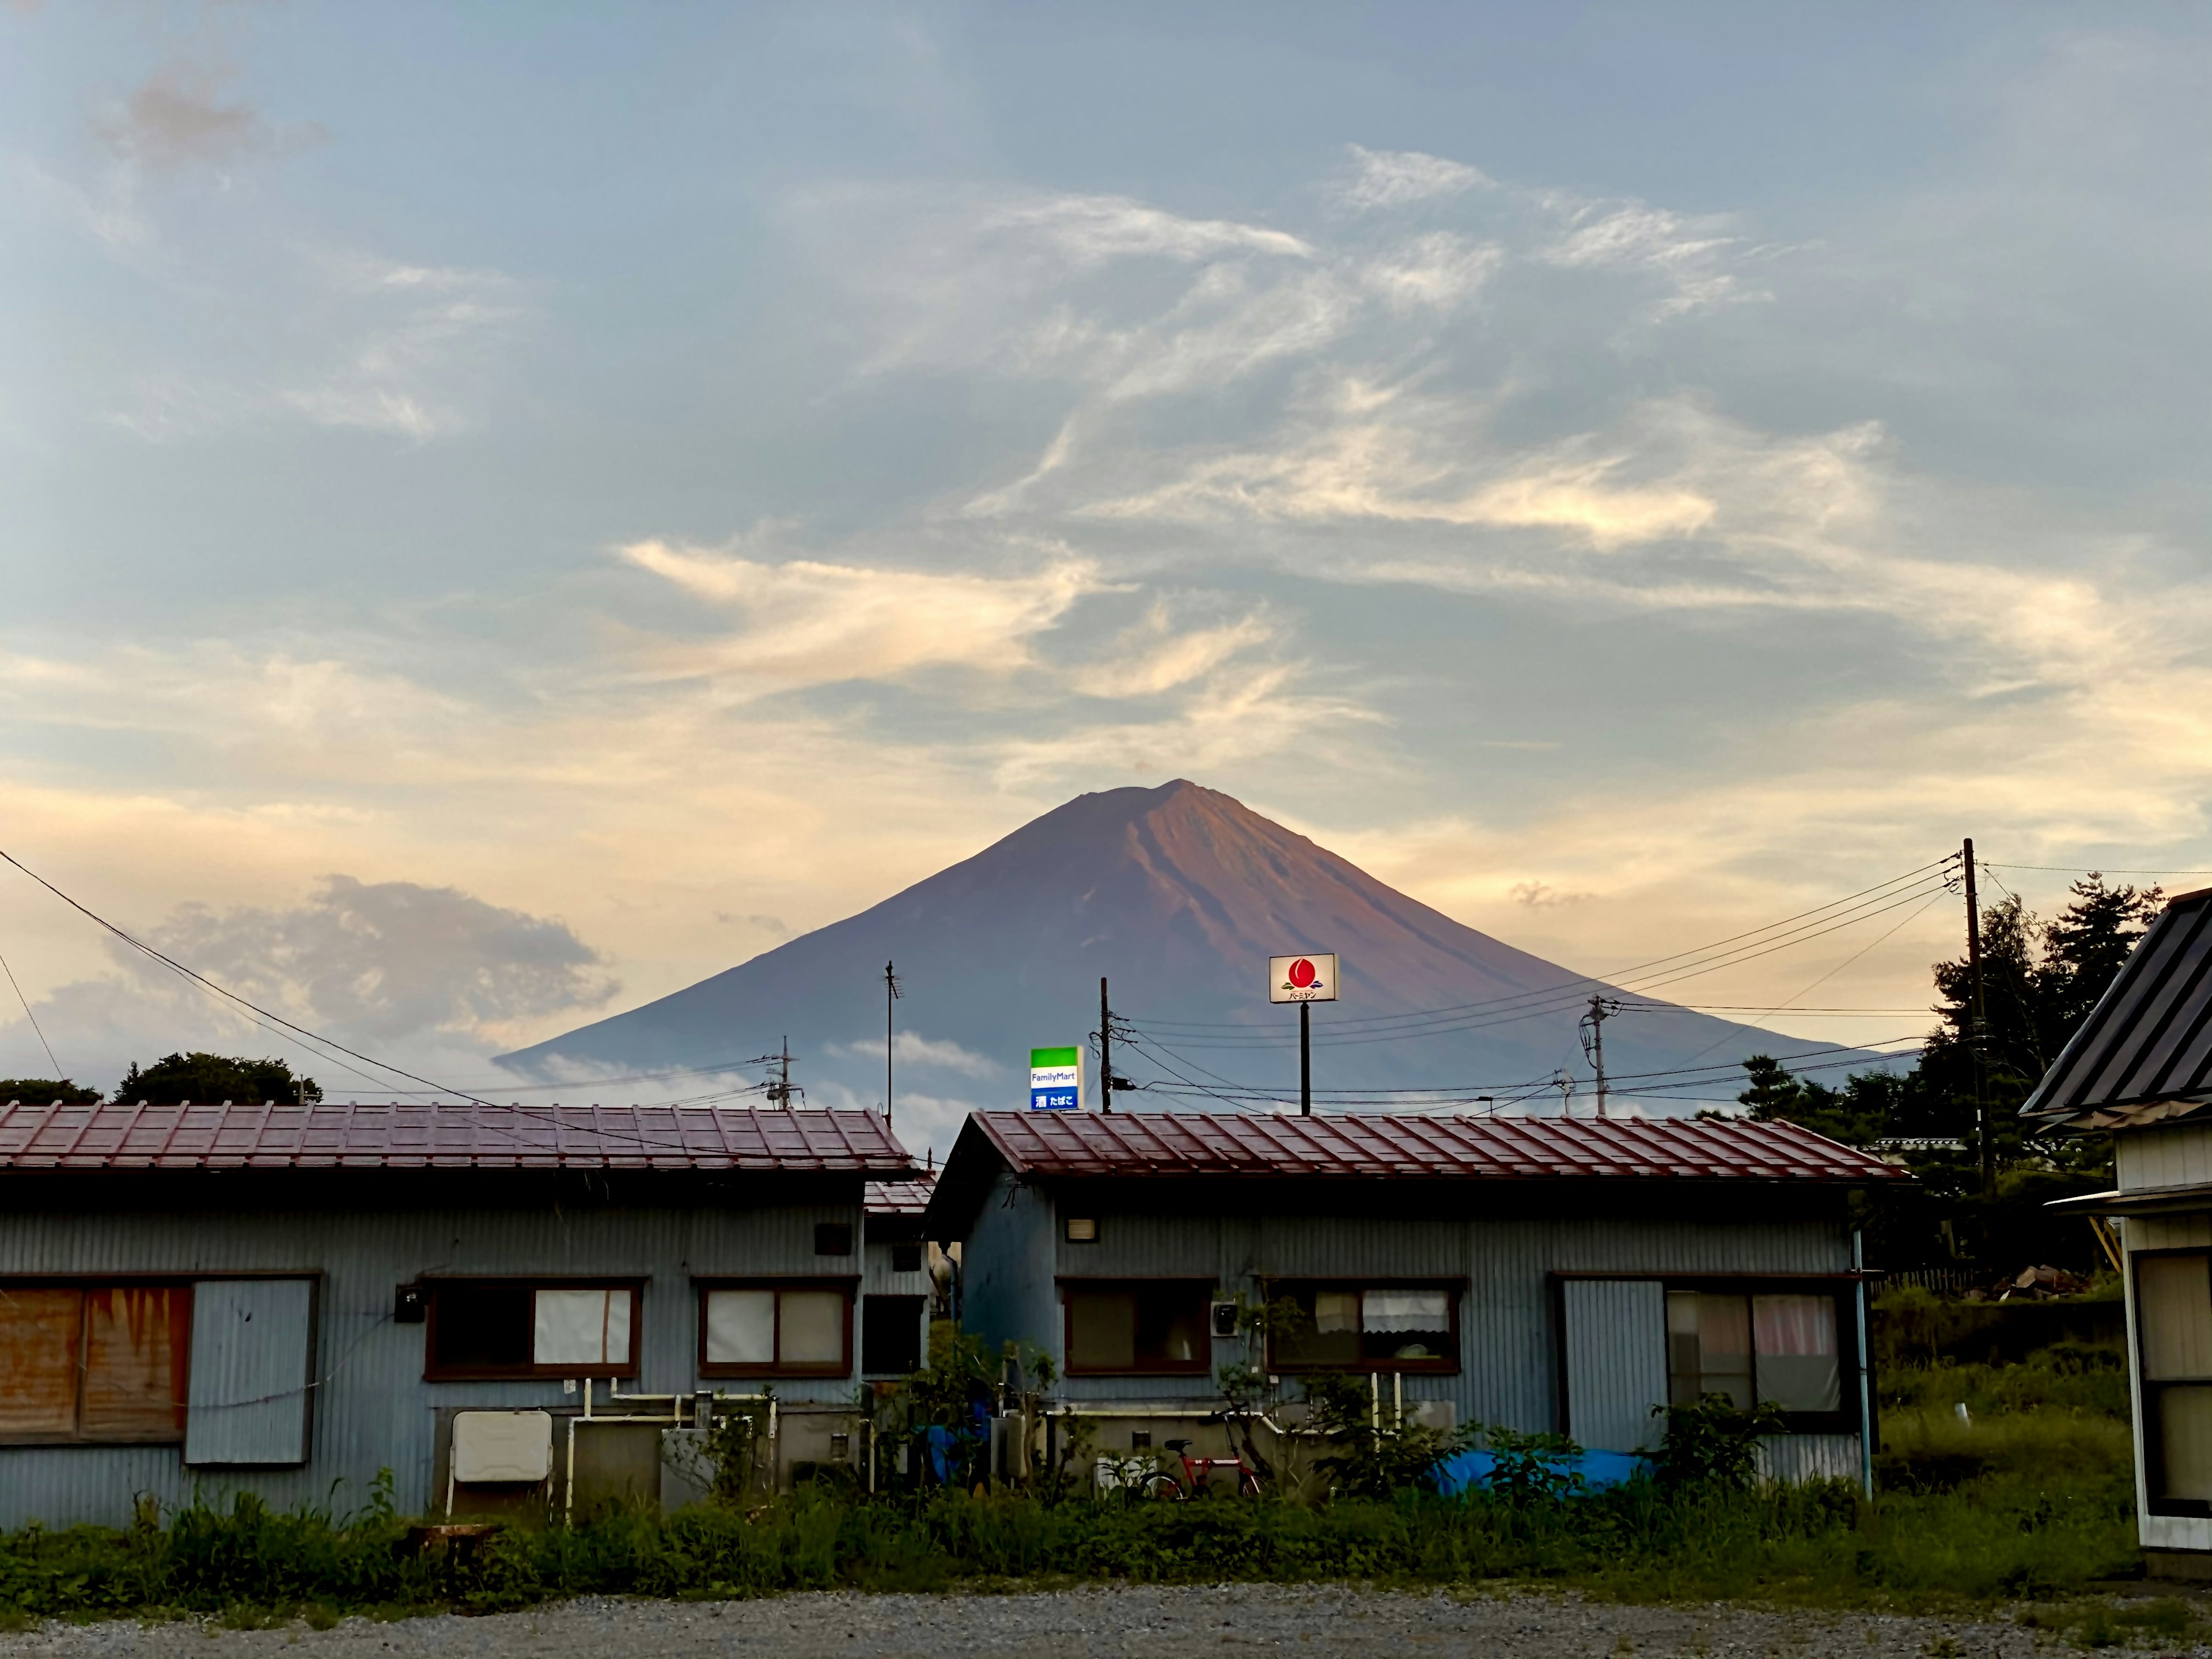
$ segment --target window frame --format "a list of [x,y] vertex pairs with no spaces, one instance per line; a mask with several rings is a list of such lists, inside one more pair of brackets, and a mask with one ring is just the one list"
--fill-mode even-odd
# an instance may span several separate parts
[[[422,1380],[431,1382],[585,1379],[635,1380],[640,1373],[644,1291],[647,1281],[643,1276],[605,1276],[485,1274],[422,1275],[417,1281],[426,1292]],[[625,1363],[591,1364],[528,1363],[516,1367],[475,1364],[443,1365],[439,1363],[437,1337],[442,1289],[451,1285],[484,1289],[516,1288],[531,1293],[534,1333],[534,1294],[540,1290],[623,1290],[630,1293],[629,1356]]]
[[2154,1474],[2162,1476],[2164,1465],[2162,1395],[2170,1388],[2205,1386],[2212,1378],[2149,1380],[2144,1362],[2145,1328],[2142,1319],[2138,1263],[2148,1258],[2212,1257],[2212,1248],[2184,1246],[2128,1251],[2126,1293],[2130,1327],[2130,1359],[2132,1378],[2139,1395],[2139,1415],[2142,1459],[2140,1498],[2145,1513],[2154,1516],[2174,1518],[2204,1518],[2212,1516],[2212,1500],[2170,1498],[2153,1492]]
[[[1218,1278],[1175,1274],[1158,1275],[1059,1275],[1054,1281],[1060,1305],[1062,1373],[1068,1377],[1142,1376],[1211,1376],[1212,1373],[1210,1306],[1219,1284]],[[1136,1291],[1164,1286],[1181,1286],[1190,1293],[1197,1316],[1195,1323],[1199,1336],[1199,1354],[1189,1362],[1138,1362],[1128,1367],[1097,1367],[1073,1364],[1070,1291],[1114,1292],[1122,1291]]]
[[[1588,1270],[1555,1271],[1552,1273],[1559,1385],[1564,1390],[1566,1375],[1566,1334],[1562,1285],[1568,1280],[1632,1280],[1658,1283],[1663,1291],[1680,1290],[1717,1294],[1821,1294],[1836,1302],[1840,1407],[1832,1413],[1785,1412],[1781,1432],[1790,1434],[1850,1434],[1862,1432],[1860,1379],[1864,1375],[1870,1396],[1873,1377],[1860,1344],[1856,1297],[1858,1288],[1882,1276],[1875,1272],[1847,1270],[1825,1273],[1716,1273]],[[1660,1362],[1667,1376],[1671,1401],[1673,1370],[1662,1317]],[[1753,1352],[1753,1392],[1756,1398],[1757,1355]]]
[[[191,1274],[139,1273],[13,1275],[0,1279],[0,1293],[21,1291],[67,1291],[78,1295],[76,1359],[72,1388],[71,1428],[67,1434],[39,1431],[0,1434],[0,1447],[183,1445],[190,1398],[194,1283],[202,1279],[242,1277],[315,1277],[309,1274]],[[187,1293],[184,1317],[172,1339],[181,1351],[180,1371],[184,1398],[172,1401],[176,1427],[154,1433],[87,1435],[82,1428],[89,1366],[87,1351],[90,1296],[99,1291],[181,1290]]]
[[1464,1277],[1409,1277],[1389,1275],[1280,1275],[1262,1280],[1262,1295],[1270,1304],[1280,1295],[1301,1289],[1317,1291],[1441,1291],[1446,1295],[1450,1338],[1449,1355],[1436,1359],[1361,1358],[1349,1365],[1286,1359],[1279,1353],[1275,1334],[1270,1330],[1266,1339],[1266,1367],[1272,1373],[1303,1376],[1333,1373],[1353,1374],[1455,1375],[1462,1373],[1463,1348],[1462,1308],[1468,1282]]
[[[695,1352],[696,1375],[702,1379],[738,1378],[842,1378],[854,1376],[857,1361],[855,1328],[860,1275],[798,1275],[694,1278],[696,1320]],[[707,1350],[708,1298],[713,1291],[766,1290],[778,1292],[775,1328],[779,1359],[768,1364],[708,1361]],[[838,1291],[843,1297],[842,1362],[836,1368],[822,1364],[785,1365],[781,1359],[781,1293],[786,1291]]]

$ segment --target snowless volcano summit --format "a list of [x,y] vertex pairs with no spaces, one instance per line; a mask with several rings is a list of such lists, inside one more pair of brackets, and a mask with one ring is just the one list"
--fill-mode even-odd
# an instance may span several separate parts
[[[1127,787],[1078,796],[977,854],[876,904],[664,998],[500,1059],[510,1070],[553,1077],[726,1066],[789,1043],[811,1104],[879,1104],[883,1094],[884,965],[894,961],[905,990],[898,1006],[897,1098],[928,1114],[1025,1105],[1029,1049],[1081,1043],[1098,1027],[1098,979],[1109,977],[1115,1014],[1134,1026],[1139,1040],[1115,1047],[1115,1072],[1135,1082],[1297,1091],[1296,1010],[1267,1003],[1265,974],[1270,955],[1333,950],[1340,957],[1342,1000],[1313,1008],[1316,1097],[1425,1087],[1494,1094],[1570,1067],[1586,1106],[1591,1074],[1576,1032],[1585,997],[1607,988],[1454,921],[1224,794],[1180,779],[1156,788]],[[1620,1095],[1634,1097],[1634,1075],[1808,1046],[1705,1016],[1674,1011],[1626,1012],[1606,1024],[1606,1059]],[[1221,1099],[1155,1091],[1116,1104],[1222,1107]],[[1376,1018],[1455,1009],[1406,1031],[1374,1029]]]

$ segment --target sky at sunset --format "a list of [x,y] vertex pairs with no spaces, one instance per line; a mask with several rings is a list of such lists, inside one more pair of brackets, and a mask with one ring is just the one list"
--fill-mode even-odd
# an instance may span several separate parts
[[[1594,973],[1727,936],[1933,862],[1971,833],[2002,880],[2048,913],[2075,868],[2212,871],[2211,12],[2189,5],[702,6],[15,3],[0,18],[0,847],[98,912],[301,1023],[459,1087],[499,1086],[487,1056],[668,992],[888,896],[1081,791],[1188,777],[1233,795],[1473,927]],[[14,872],[0,866],[0,948],[45,1036],[0,986],[0,1077],[67,1071],[95,1086],[169,1048],[271,1049]],[[1711,1002],[1878,1011],[1774,1016],[1778,1031],[1873,1040],[1925,1028],[1929,961],[1960,950],[1961,911],[1948,896],[1702,981]],[[918,1090],[1003,1105],[969,1061],[928,1074],[927,987],[911,988]],[[856,980],[854,1041],[880,1028]]]

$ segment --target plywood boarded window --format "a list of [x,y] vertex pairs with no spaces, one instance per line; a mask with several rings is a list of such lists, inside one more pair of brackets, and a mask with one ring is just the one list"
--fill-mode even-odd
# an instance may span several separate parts
[[0,1443],[171,1443],[182,1438],[185,1426],[192,1293],[189,1285],[0,1286]]

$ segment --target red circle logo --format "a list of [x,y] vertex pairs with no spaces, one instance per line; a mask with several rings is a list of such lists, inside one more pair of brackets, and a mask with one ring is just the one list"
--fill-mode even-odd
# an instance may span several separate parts
[[1294,988],[1301,990],[1310,988],[1315,981],[1316,975],[1315,968],[1310,960],[1301,957],[1292,963],[1288,971],[1288,979]]

